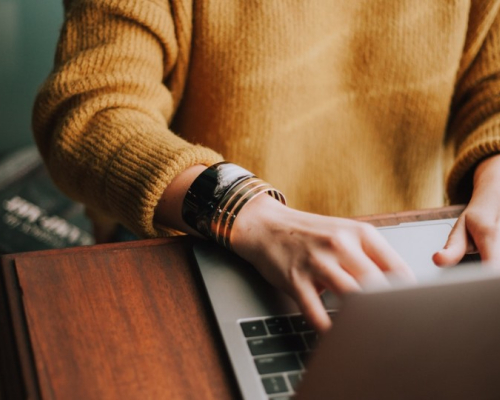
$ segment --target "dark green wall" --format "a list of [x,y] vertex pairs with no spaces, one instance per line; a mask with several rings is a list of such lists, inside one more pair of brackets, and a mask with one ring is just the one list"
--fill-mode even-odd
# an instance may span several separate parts
[[0,0],[0,155],[25,145],[33,143],[31,128],[31,111],[34,98],[37,89],[51,70],[56,43],[62,22],[62,0]]

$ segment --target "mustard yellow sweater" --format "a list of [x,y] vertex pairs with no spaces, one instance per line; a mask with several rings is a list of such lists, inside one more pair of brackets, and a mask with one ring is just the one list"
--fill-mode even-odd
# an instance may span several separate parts
[[145,236],[162,235],[153,224],[154,209],[167,184],[180,172],[193,164],[212,164],[224,158],[245,167],[284,192],[292,207],[328,215],[347,216],[438,206],[447,201],[466,201],[470,193],[471,171],[480,160],[500,150],[500,0],[241,0],[67,0],[65,22],[58,45],[54,69],[39,92],[34,109],[33,125],[37,143],[55,181],[67,194]]

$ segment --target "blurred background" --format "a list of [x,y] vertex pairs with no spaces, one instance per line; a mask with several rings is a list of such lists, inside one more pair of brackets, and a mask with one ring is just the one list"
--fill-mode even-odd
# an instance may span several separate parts
[[31,109],[37,89],[51,70],[56,43],[61,26],[63,13],[62,0],[0,0],[0,157],[20,148],[34,143],[31,131]]
[[83,205],[70,200],[54,185],[47,172],[35,147],[31,127],[31,116],[34,99],[39,88],[52,69],[57,40],[62,25],[63,15],[62,0],[0,0],[0,254],[93,244],[91,223],[85,215]]

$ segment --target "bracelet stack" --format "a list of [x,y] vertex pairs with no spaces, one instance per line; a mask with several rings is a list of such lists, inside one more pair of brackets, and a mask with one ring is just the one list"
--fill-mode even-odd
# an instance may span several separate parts
[[238,214],[245,205],[259,194],[266,193],[282,203],[287,204],[284,195],[270,185],[243,168],[227,162],[221,162],[210,167],[197,177],[189,189],[183,202],[182,213],[183,220],[190,226],[204,236],[212,239],[221,245],[231,250],[231,233],[234,222]]

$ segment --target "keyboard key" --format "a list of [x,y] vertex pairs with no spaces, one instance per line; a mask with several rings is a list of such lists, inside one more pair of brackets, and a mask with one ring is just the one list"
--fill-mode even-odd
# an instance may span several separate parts
[[289,334],[288,335],[276,336],[257,339],[252,339],[248,340],[248,345],[253,356],[277,353],[291,352],[306,351],[306,346],[300,334]]
[[291,386],[292,387],[295,392],[302,378],[302,375],[299,373],[291,373],[293,374],[288,374],[287,376]]
[[266,336],[267,334],[264,323],[260,319],[255,321],[241,322],[240,325],[242,329],[245,336],[245,337]]
[[291,333],[292,329],[289,321],[287,317],[277,317],[273,318],[270,318],[265,320],[267,326],[271,334],[282,334]]
[[305,317],[301,315],[296,315],[298,316],[291,316],[290,319],[292,325],[295,331],[298,332],[312,331],[313,329],[308,323],[305,318]]
[[266,374],[278,373],[283,372],[300,371],[301,367],[295,355],[293,354],[287,354],[285,355],[281,355],[258,358],[254,360],[258,371],[261,375]]
[[481,261],[481,258],[479,253],[475,253],[471,254],[465,254],[461,261],[458,263],[461,264],[471,262],[477,262]]
[[262,378],[262,382],[264,386],[265,390],[267,394],[272,394],[288,392],[288,388],[286,384],[285,379],[281,376],[272,376],[274,377],[270,377]]

